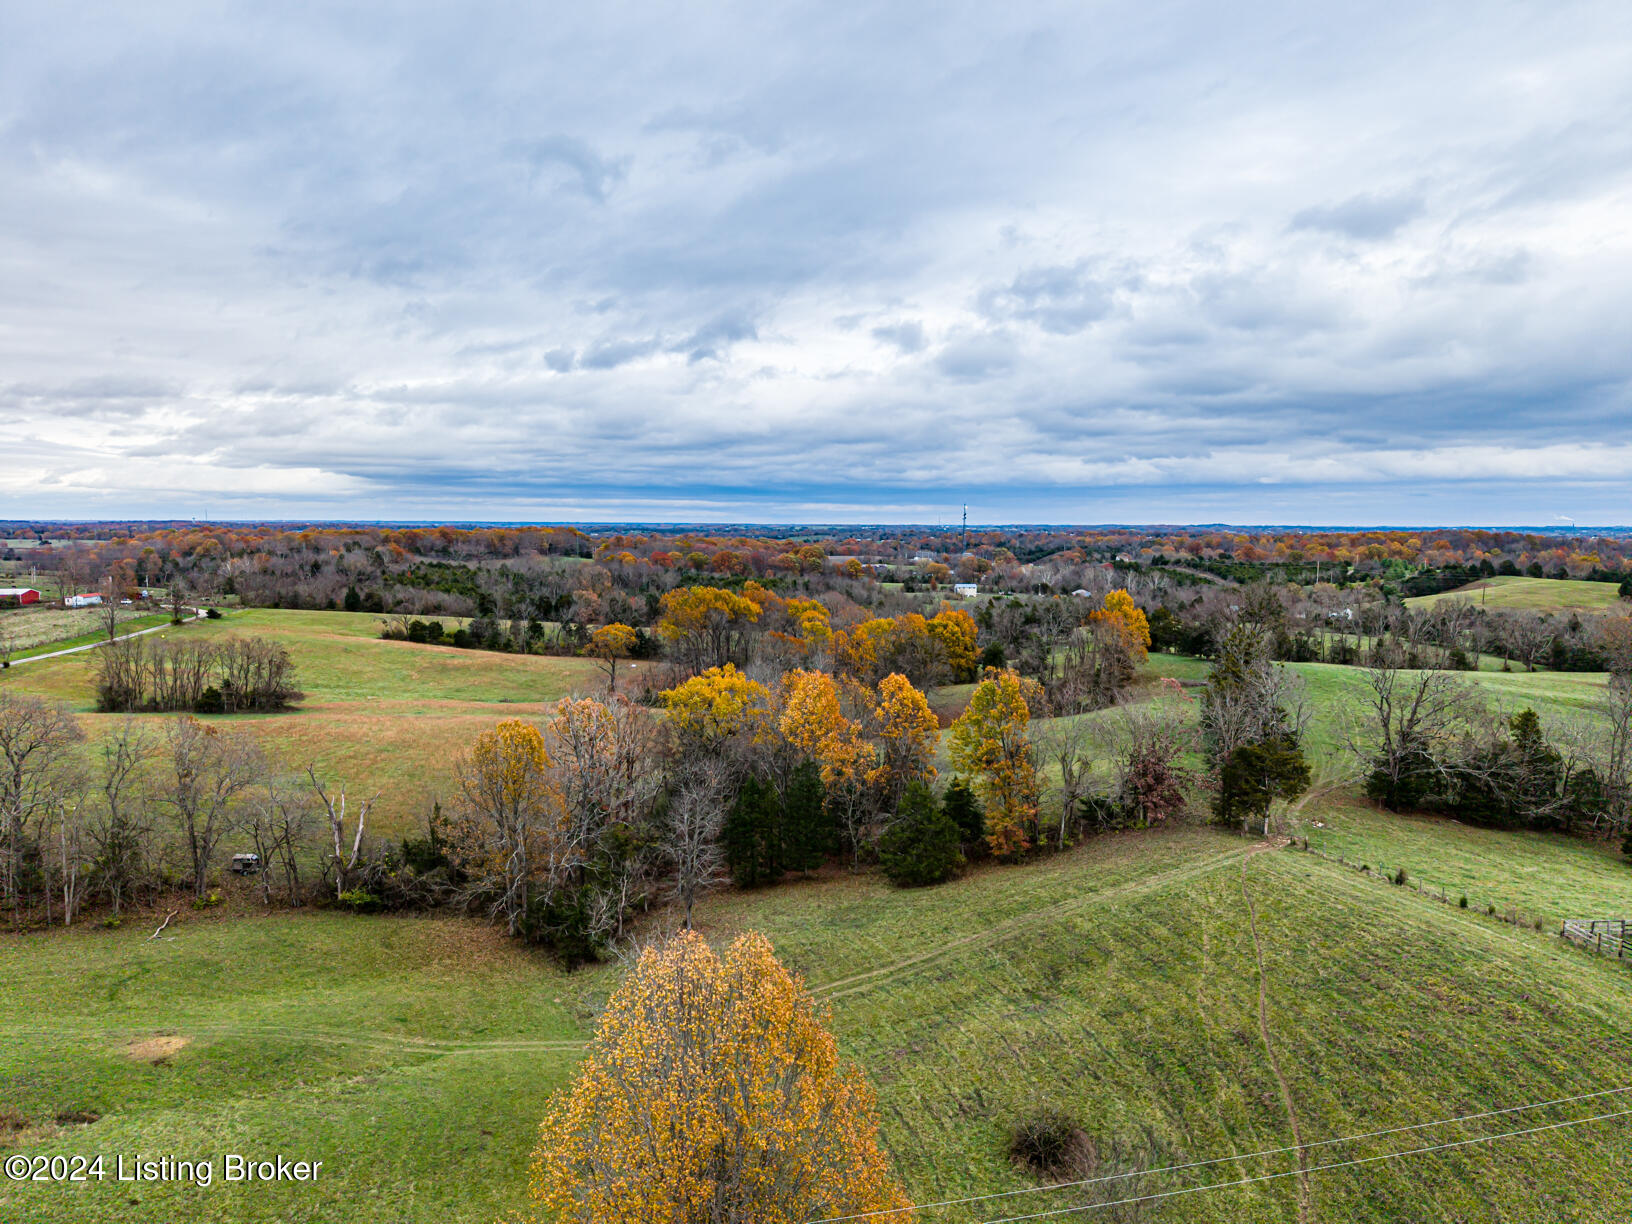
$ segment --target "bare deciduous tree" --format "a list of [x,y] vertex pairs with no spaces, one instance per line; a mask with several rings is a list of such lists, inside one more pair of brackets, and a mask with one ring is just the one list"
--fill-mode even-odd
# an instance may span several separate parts
[[155,748],[152,740],[138,722],[127,717],[102,745],[98,809],[86,828],[94,851],[96,885],[109,902],[116,918],[138,889],[145,875],[151,826],[145,821],[148,783],[147,771]]
[[357,807],[349,852],[345,846],[345,826],[348,802],[344,785],[332,795],[316,773],[315,765],[308,765],[306,773],[312,791],[325,809],[332,847],[329,863],[334,868],[336,897],[346,892],[350,874],[357,866],[361,853],[367,818],[378,797],[378,792],[362,802]]
[[1360,771],[1370,773],[1378,785],[1374,788],[1385,804],[1406,801],[1410,788],[1407,781],[1425,771],[1442,775],[1449,767],[1448,743],[1473,724],[1483,712],[1483,702],[1476,690],[1454,673],[1430,670],[1409,670],[1394,666],[1374,666],[1366,669],[1363,707],[1347,719],[1340,736]]
[[174,816],[187,856],[195,897],[202,898],[207,890],[209,872],[221,841],[237,827],[241,816],[240,802],[245,792],[265,775],[266,764],[257,746],[248,740],[202,723],[190,716],[182,716],[171,723],[166,733],[165,768],[161,783],[161,798]]
[[72,714],[64,707],[33,696],[0,689],[0,839],[0,903],[10,903],[14,919],[20,921],[25,892],[34,889],[27,877],[40,875],[42,825],[77,787],[71,750],[84,736]]
[[719,839],[725,816],[727,786],[723,770],[717,762],[702,761],[690,764],[678,780],[667,805],[662,828],[665,852],[673,870],[672,887],[674,896],[684,907],[684,926],[689,930],[696,899],[725,880],[724,854]]

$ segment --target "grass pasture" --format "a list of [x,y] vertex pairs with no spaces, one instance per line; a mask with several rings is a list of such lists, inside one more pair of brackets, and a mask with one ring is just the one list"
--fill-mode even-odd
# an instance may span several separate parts
[[1451,591],[1408,598],[1405,602],[1412,607],[1430,607],[1446,599],[1465,598],[1486,609],[1523,610],[1545,612],[1601,612],[1615,607],[1619,602],[1617,584],[1611,583],[1508,575],[1492,577]]
[[[1632,1218],[1632,1118],[1298,1176],[1298,1160],[1278,1149],[1632,1085],[1632,966],[1561,944],[1560,917],[1632,915],[1632,868],[1599,846],[1382,813],[1338,791],[1313,797],[1297,814],[1316,854],[1269,848],[1211,828],[1187,826],[1093,838],[1067,853],[1013,868],[982,864],[942,888],[906,890],[837,867],[766,890],[717,892],[699,904],[698,925],[713,940],[760,929],[826,1005],[843,1054],[859,1063],[877,1090],[884,1141],[914,1200],[1036,1190],[1038,1181],[1006,1157],[1011,1127],[1042,1109],[1062,1111],[1087,1135],[1099,1177],[1200,1160],[1208,1167],[922,1212],[922,1224],[965,1224],[1251,1177],[1267,1180],[1067,1218],[1186,1224],[1415,1224],[1422,1220],[1605,1224]],[[528,1153],[550,1093],[564,1085],[620,970],[613,964],[568,973],[471,919],[256,912],[240,900],[227,911],[185,912],[157,942],[146,924],[0,938],[0,1154],[147,1154],[189,1159],[229,1152],[325,1161],[317,1185],[0,1185],[0,1221],[162,1224],[179,1219],[262,1224],[484,1224],[522,1205]],[[308,698],[296,713],[234,720],[293,766],[313,759],[358,790],[383,789],[380,833],[416,828],[428,796],[451,785],[453,754],[499,717],[540,715],[552,700],[605,683],[589,660],[491,654],[377,640],[377,616],[250,610],[170,632],[276,636],[294,653]],[[1316,1147],[1304,1163],[1334,1164],[1632,1107],[1632,1094]],[[1504,709],[1533,705],[1546,721],[1590,703],[1600,676],[1515,672],[1474,677]],[[0,681],[72,703],[94,738],[114,720],[92,713],[90,653],[14,667]],[[1300,664],[1320,717],[1309,739],[1319,767],[1337,772],[1337,720],[1365,684],[1358,669]],[[1471,901],[1467,911],[1362,874],[1321,854],[1391,867]],[[1192,683],[1206,677],[1205,661],[1155,655],[1150,673]],[[1542,932],[1486,916],[1488,903],[1547,919]],[[966,687],[932,695],[943,720],[968,699]],[[646,919],[648,936],[674,925],[662,911]]]
[[[1282,1149],[1296,1130],[1313,1142],[1632,1084],[1632,968],[1366,878],[1308,853],[1270,849],[1207,829],[1179,829],[1101,838],[1065,855],[1021,868],[984,867],[941,889],[894,890],[876,876],[837,872],[759,892],[717,894],[702,905],[699,925],[713,939],[761,929],[827,1004],[845,1056],[858,1060],[877,1088],[885,1142],[915,1199],[1026,1190],[1039,1184],[1005,1157],[1009,1127],[1044,1106],[1066,1112],[1092,1139],[1100,1175]],[[453,920],[303,915],[225,920],[185,916],[172,941],[146,942],[146,931],[55,933],[0,943],[0,974],[24,988],[0,995],[0,1078],[8,1108],[29,1121],[8,1143],[29,1153],[274,1151],[326,1162],[327,1183],[238,1189],[0,1186],[0,1218],[111,1221],[487,1221],[522,1200],[526,1153],[550,1091],[562,1085],[618,970],[605,966],[568,975],[484,930]],[[1632,1130],[1624,1118],[1536,1137],[1308,1174],[1309,1220],[1365,1222],[1439,1220],[1616,1221],[1632,1213]],[[1290,1176],[1148,1204],[1129,1220],[1236,1224],[1298,1219],[1299,1177]],[[1330,1163],[1612,1111],[1615,1098],[1314,1149],[1308,1164]],[[1285,1153],[1108,1184],[1122,1194],[1145,1194],[1298,1169]],[[1094,1202],[1092,1187],[923,1213],[928,1224],[954,1224]],[[69,1110],[101,1114],[89,1125],[55,1124]],[[1582,863],[1571,888],[1591,888],[1595,867]],[[1446,831],[1426,826],[1418,835],[1438,845]]]
[[[284,643],[294,657],[305,699],[297,710],[274,715],[233,717],[218,721],[256,736],[279,760],[296,769],[311,761],[357,793],[383,792],[375,827],[386,835],[418,830],[432,798],[451,792],[454,757],[482,731],[504,717],[535,717],[564,695],[604,690],[604,673],[593,660],[565,657],[525,656],[380,640],[378,615],[257,609],[226,613],[221,620],[193,622],[165,632],[195,637],[260,635]],[[66,702],[78,712],[92,744],[116,724],[113,717],[95,714],[94,651],[16,666],[0,676],[0,683]],[[620,676],[634,677],[626,662]],[[165,716],[150,717],[157,727]]]

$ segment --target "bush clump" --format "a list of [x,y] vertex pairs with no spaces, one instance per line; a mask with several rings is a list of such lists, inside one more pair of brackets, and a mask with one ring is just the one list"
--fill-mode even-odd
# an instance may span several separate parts
[[337,900],[339,904],[353,912],[359,914],[380,912],[384,907],[384,901],[375,894],[363,889],[354,889],[338,893]]
[[1082,1171],[1092,1163],[1092,1147],[1086,1135],[1070,1116],[1055,1108],[1043,1108],[1019,1120],[1011,1130],[1009,1152],[1010,1159],[1038,1175],[1053,1178]]

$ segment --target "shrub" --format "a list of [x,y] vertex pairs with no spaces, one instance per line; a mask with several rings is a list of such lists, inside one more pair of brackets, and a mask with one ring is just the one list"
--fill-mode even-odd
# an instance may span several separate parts
[[217,609],[213,607],[207,609],[206,614],[207,619],[214,620],[218,620],[222,618],[222,613]]
[[375,913],[383,909],[383,900],[371,892],[361,889],[353,889],[338,894],[337,900],[339,904],[355,913]]
[[1632,828],[1629,828],[1621,847],[1622,854],[1627,858],[1629,862],[1632,862]]
[[192,899],[191,906],[196,910],[203,910],[221,905],[223,901],[221,894],[216,890],[212,890],[205,896]]
[[1402,866],[1398,870],[1393,877],[1393,883],[1397,886],[1401,886],[1405,885],[1408,879],[1408,874],[1406,869]]
[[961,830],[927,785],[915,779],[906,789],[896,820],[880,838],[878,848],[880,863],[887,877],[898,886],[910,887],[938,884],[949,880],[962,861],[960,849]]
[[1469,909],[1469,900],[1465,894],[1459,898],[1459,908],[1464,909]]
[[1044,1108],[1019,1120],[1012,1128],[1008,1150],[1011,1160],[1042,1176],[1052,1178],[1079,1171],[1089,1162],[1090,1146],[1086,1135],[1068,1115],[1056,1109]]
[[219,714],[225,711],[225,701],[221,690],[213,685],[206,688],[200,696],[195,706],[195,712],[202,714]]

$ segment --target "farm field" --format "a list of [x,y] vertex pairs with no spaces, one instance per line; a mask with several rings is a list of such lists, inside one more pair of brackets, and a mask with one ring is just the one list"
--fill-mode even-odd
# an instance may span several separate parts
[[[192,636],[259,635],[284,643],[294,657],[305,699],[294,712],[220,720],[257,737],[272,754],[294,769],[313,761],[356,793],[382,792],[375,828],[384,836],[418,831],[431,802],[453,787],[453,758],[482,731],[501,718],[540,715],[547,705],[573,692],[603,691],[606,679],[594,660],[512,655],[380,640],[378,615],[257,609],[226,613],[221,620],[194,622],[165,632]],[[0,677],[0,683],[65,702],[79,713],[92,745],[116,720],[94,713],[94,651],[13,668]],[[625,663],[622,676],[636,675]],[[166,716],[150,716],[157,726]]]
[[[1010,1125],[1044,1106],[1064,1111],[1093,1139],[1100,1175],[1284,1148],[1296,1130],[1311,1142],[1626,1086],[1632,1047],[1632,968],[1360,876],[1309,853],[1269,849],[1212,829],[1182,828],[1098,838],[1065,855],[1023,867],[984,867],[941,889],[894,890],[876,876],[835,873],[758,892],[715,894],[698,913],[710,939],[757,928],[827,1003],[845,1056],[858,1060],[878,1090],[884,1141],[917,1200],[1035,1187],[1004,1155]],[[567,974],[470,921],[312,914],[241,918],[187,914],[157,943],[142,930],[56,932],[0,942],[0,974],[22,988],[0,994],[0,1084],[16,1130],[1,1142],[33,1153],[266,1151],[325,1161],[325,1182],[250,1188],[0,1186],[0,1218],[140,1222],[193,1218],[227,1221],[487,1221],[523,1202],[526,1156],[550,1091],[562,1085],[619,970],[609,965]],[[1297,1219],[1301,1193],[1312,1221],[1617,1221],[1632,1211],[1632,1147],[1626,1118],[1525,1139],[1274,1180],[1146,1205],[1127,1219],[1244,1224]],[[1313,1150],[1307,1163],[1322,1164],[1624,1109],[1613,1097]],[[1457,831],[1425,822],[1409,830],[1414,853],[1482,857],[1494,891],[1548,887],[1530,838],[1460,849]],[[1108,1184],[1124,1195],[1297,1170],[1286,1154]],[[1571,897],[1632,906],[1632,871],[1583,854],[1569,865]],[[923,1220],[961,1222],[1094,1202],[1080,1189],[923,1213]],[[1261,957],[1265,1026],[1258,1024]]]
[[1445,599],[1466,598],[1486,609],[1528,610],[1545,612],[1600,611],[1616,606],[1619,601],[1617,585],[1613,583],[1507,575],[1489,578],[1451,591],[1409,598],[1405,602],[1412,607],[1430,607]]
[[[37,607],[0,611],[0,631],[10,635],[15,658],[38,652],[65,648],[100,640],[103,634],[99,610],[94,608],[60,609]],[[163,623],[169,620],[169,614],[150,605],[119,609],[118,620],[121,632]]]

